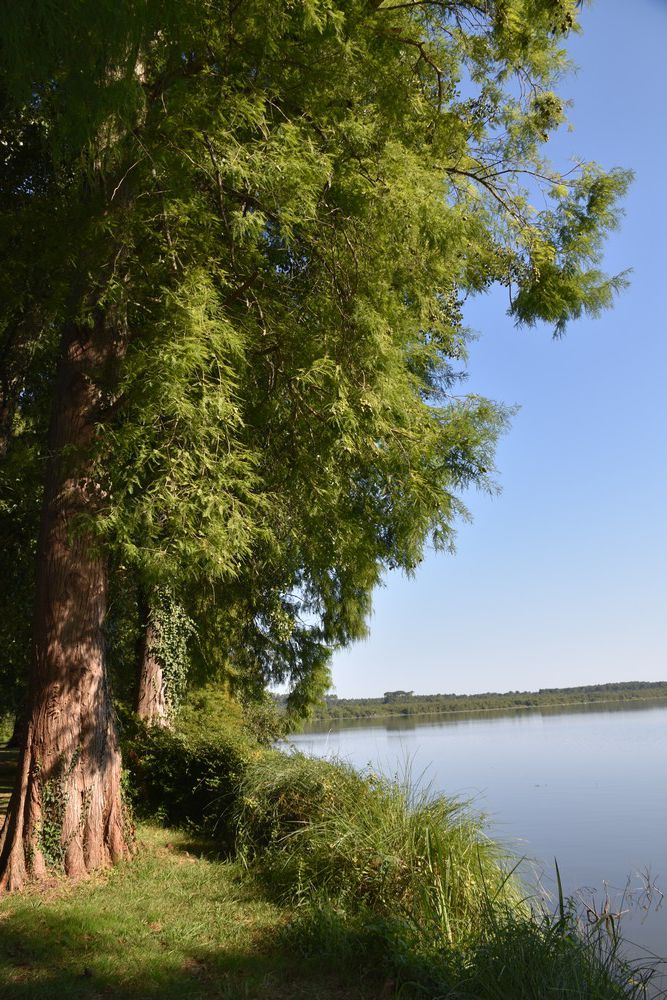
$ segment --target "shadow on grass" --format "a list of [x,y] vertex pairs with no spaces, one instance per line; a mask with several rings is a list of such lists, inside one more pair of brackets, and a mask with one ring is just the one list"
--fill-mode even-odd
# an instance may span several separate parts
[[[240,878],[231,877],[220,885],[221,923],[214,927],[216,902],[211,893],[205,910],[197,910],[194,900],[191,926],[182,910],[179,923],[170,923],[170,900],[145,900],[145,919],[139,919],[135,896],[127,920],[122,912],[122,895],[103,886],[50,890],[63,896],[52,898],[31,893],[0,903],[0,997],[4,1000],[93,1000],[110,997],[132,1000],[243,1000],[378,1000],[396,995],[392,981],[357,948],[354,936],[341,950],[342,927],[333,951],[300,947],[287,913],[272,907]],[[198,862],[183,850],[178,865],[196,875]]]
[[218,844],[208,838],[193,836],[188,834],[185,838],[181,837],[176,843],[168,843],[168,848],[178,854],[182,855],[186,858],[192,858],[217,863],[231,862],[234,860],[232,851],[227,846]]
[[[584,970],[578,964],[574,978],[568,974],[568,942],[554,952],[552,964],[545,964],[544,949],[537,935],[506,935],[484,945],[470,968],[445,968],[406,950],[400,923],[351,921],[329,907],[291,911],[271,904],[258,885],[237,867],[193,857],[200,844],[169,834],[134,863],[121,866],[105,880],[70,887],[57,882],[40,895],[34,892],[0,900],[0,1000],[100,1000],[107,997],[144,1000],[379,1000],[459,996],[471,1000],[543,1000],[548,995],[611,999],[631,996],[620,988],[572,986]],[[444,980],[458,983],[452,994]],[[398,985],[391,970],[400,970]],[[658,996],[650,991],[641,996]]]
[[16,763],[18,759],[18,750],[7,750],[6,747],[0,747],[0,794],[11,791],[14,785],[14,779],[16,776]]

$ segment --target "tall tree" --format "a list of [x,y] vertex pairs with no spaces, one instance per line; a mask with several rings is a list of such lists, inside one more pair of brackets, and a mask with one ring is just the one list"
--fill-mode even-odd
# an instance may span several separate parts
[[[509,287],[511,312],[524,324],[546,319],[560,334],[569,320],[607,306],[622,281],[598,270],[602,235],[616,222],[615,204],[628,176],[587,166],[563,177],[542,161],[539,147],[563,119],[562,103],[550,88],[565,66],[561,38],[576,26],[576,0],[494,0],[488,3],[354,0],[122,3],[99,0],[37,11],[16,4],[2,14],[4,120],[10,124],[5,156],[13,181],[11,248],[17,282],[6,282],[0,314],[7,325],[39,314],[37,339],[59,344],[51,376],[49,454],[39,537],[30,709],[18,780],[0,842],[0,886],[16,888],[56,863],[75,875],[130,852],[120,801],[119,758],[109,703],[104,636],[110,556],[153,589],[175,584],[181,592],[239,595],[200,601],[201,607],[252,612],[258,656],[244,660],[243,628],[229,631],[241,669],[291,679],[297,699],[325,667],[327,647],[360,634],[372,589],[386,565],[414,568],[427,541],[450,545],[461,486],[488,483],[494,439],[506,420],[502,407],[454,392],[467,352],[459,300],[499,282]],[[23,158],[21,134],[35,130],[41,157]],[[551,210],[531,207],[538,188],[553,196]]]

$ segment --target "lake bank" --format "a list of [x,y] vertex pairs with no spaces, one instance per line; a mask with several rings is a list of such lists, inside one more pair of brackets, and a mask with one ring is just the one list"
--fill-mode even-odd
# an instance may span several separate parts
[[[516,853],[540,860],[547,888],[555,890],[553,858],[557,858],[568,894],[589,886],[597,890],[595,906],[604,905],[605,886],[618,903],[629,876],[636,899],[646,903],[643,888],[657,877],[660,890],[667,871],[667,846],[664,839],[667,817],[667,704],[660,699],[642,704],[535,709],[516,712],[447,714],[420,720],[372,720],[318,729],[293,737],[294,746],[307,753],[340,758],[361,769],[368,766],[390,774],[401,774],[408,768],[436,792],[469,800],[489,817],[491,835],[505,841]],[[640,909],[625,920],[629,934],[641,946],[663,955],[667,952],[667,913],[664,907],[648,917]],[[660,901],[660,893],[655,890],[651,910]]]
[[626,698],[597,698],[589,700],[571,701],[550,701],[546,699],[532,704],[505,705],[482,707],[419,709],[405,708],[400,711],[383,711],[354,715],[329,716],[325,718],[316,718],[304,725],[303,732],[314,731],[328,725],[341,725],[347,722],[368,721],[391,719],[417,719],[443,715],[471,715],[481,713],[499,713],[537,711],[551,709],[565,709],[588,708],[593,709],[598,705],[602,706],[617,705],[621,708],[629,708],[635,705],[641,707],[654,702],[663,702],[667,704],[667,690],[663,693]]
[[[602,924],[579,923],[570,909],[530,911],[504,850],[487,837],[475,816],[445,798],[423,798],[393,782],[362,778],[352,768],[242,744],[234,733],[207,744],[155,729],[139,731],[125,746],[135,804],[147,804],[148,781],[161,789],[158,811],[176,805],[190,832],[175,832],[143,824],[139,830],[136,858],[76,884],[53,873],[47,881],[19,895],[0,897],[0,978],[3,998],[95,1000],[106,992],[130,1000],[166,998],[317,998],[324,1000],[371,1000],[382,997],[456,996],[458,1000],[535,1000],[547,990],[582,1000],[629,1000],[644,997],[640,969],[621,962]],[[203,810],[199,827],[191,822],[192,808]],[[210,799],[196,798],[207,787]]]

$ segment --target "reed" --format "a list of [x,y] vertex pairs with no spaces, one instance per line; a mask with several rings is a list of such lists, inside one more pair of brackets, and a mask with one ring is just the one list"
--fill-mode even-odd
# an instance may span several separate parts
[[407,774],[404,780],[392,781],[373,773],[359,774],[343,763],[274,753],[245,769],[237,810],[237,846],[243,860],[279,900],[300,906],[301,914],[294,926],[294,944],[308,954],[339,952],[341,963],[356,963],[366,954],[397,977],[399,995],[460,1000],[542,1000],[553,996],[594,1000],[634,1000],[658,994],[648,992],[653,968],[641,969],[623,960],[621,939],[607,933],[604,924],[589,926],[579,920],[575,906],[561,894],[553,913],[542,898],[527,898],[515,858],[485,834],[483,818],[474,814],[467,804],[432,794]]

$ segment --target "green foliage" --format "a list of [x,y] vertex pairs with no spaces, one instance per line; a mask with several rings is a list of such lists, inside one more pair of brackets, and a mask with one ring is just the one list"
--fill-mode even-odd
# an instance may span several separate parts
[[238,791],[246,769],[251,762],[270,758],[268,747],[284,734],[284,721],[270,701],[244,705],[233,699],[218,685],[212,684],[190,691],[176,714],[175,731],[144,725],[131,713],[122,712],[122,745],[129,801],[139,817],[156,817],[173,825],[186,826],[213,834],[219,842],[228,847],[235,841],[234,815]]
[[211,740],[235,740],[240,736],[258,746],[271,746],[286,733],[286,717],[278,708],[274,700],[265,694],[257,701],[240,701],[230,695],[225,684],[212,682],[200,687],[191,687],[175,719],[177,731],[188,739],[198,739],[203,732]]
[[4,744],[11,738],[14,724],[14,718],[12,714],[8,715],[0,716],[0,744]]
[[32,644],[32,629],[37,525],[41,500],[42,444],[39,427],[20,421],[15,428],[3,456],[0,439],[0,550],[2,554],[2,571],[0,575],[0,713],[20,711],[25,697]]
[[[81,754],[80,750],[75,752],[69,762],[62,754],[51,769],[48,778],[43,775],[41,767],[38,767],[41,807],[41,819],[36,834],[37,844],[48,867],[58,871],[62,871],[66,853],[75,832],[67,840],[63,838],[63,827],[66,808],[70,791],[70,779],[77,765]],[[81,824],[85,822],[88,807],[88,803],[83,802]]]
[[259,1000],[381,1000],[393,995],[405,1000],[541,1000],[552,995],[582,1000],[641,1000],[641,973],[636,971],[636,983],[619,986],[603,968],[593,969],[594,955],[563,930],[538,929],[509,923],[498,933],[495,946],[488,942],[459,965],[454,954],[441,952],[436,961],[409,950],[397,927],[366,913],[356,918],[330,906],[288,908],[271,901],[240,866],[214,856],[210,844],[194,839],[190,833],[144,826],[138,829],[139,853],[133,864],[119,866],[108,875],[46,894],[38,902],[33,894],[5,895],[0,904],[0,975],[4,1000],[92,1000],[100,994],[156,1000],[179,1000],[185,996],[205,1000],[236,1000],[244,996]]
[[243,706],[243,719],[244,727],[259,744],[266,747],[272,746],[279,740],[283,738],[291,731],[293,724],[291,719],[279,710],[275,700],[266,694],[261,701],[246,701]]
[[[0,251],[9,263],[0,288],[0,332],[18,380],[13,395],[18,416],[33,416],[38,382],[51,397],[54,373],[27,363],[38,345],[50,358],[63,329],[100,322],[120,349],[117,363],[90,373],[99,391],[99,416],[92,455],[97,483],[91,532],[114,565],[151,589],[168,587],[200,630],[200,667],[255,693],[272,680],[289,684],[293,714],[302,716],[327,686],[330,651],[365,635],[372,591],[389,567],[413,572],[428,545],[450,550],[466,488],[494,489],[493,447],[512,414],[491,401],[460,393],[468,336],[461,317],[461,301],[498,283],[508,288],[508,307],[520,323],[548,322],[559,335],[573,318],[605,308],[625,278],[600,271],[602,239],[616,223],[629,174],[590,166],[560,173],[542,158],[541,146],[564,119],[564,103],[555,90],[567,65],[562,40],[578,27],[576,0],[494,0],[488,3],[369,3],[365,0],[250,1],[230,6],[173,0],[157,4],[6,5],[1,24],[0,123],[3,128]],[[537,209],[551,193],[555,208]]]
[[196,739],[204,732],[212,739],[223,739],[236,738],[244,729],[243,711],[240,702],[231,697],[223,684],[211,683],[192,688],[188,691],[176,717],[176,730],[187,739]]
[[445,694],[419,695],[404,691],[388,692],[381,698],[341,698],[329,696],[320,704],[314,706],[312,712],[315,722],[342,721],[348,719],[363,719],[386,718],[395,716],[410,717],[423,715],[524,709],[603,704],[625,704],[634,702],[667,697],[667,682],[652,682],[630,681],[566,688],[541,689],[537,691],[514,691],[503,693],[490,692],[470,695]]
[[567,197],[554,196],[558,203],[556,210],[542,213],[541,228],[548,236],[547,240],[539,239],[532,251],[532,278],[521,289],[512,304],[512,311],[519,321],[531,325],[538,319],[555,324],[555,334],[562,335],[569,320],[579,318],[583,312],[596,316],[611,304],[614,294],[627,285],[627,274],[607,278],[593,267],[602,259],[601,234],[597,224],[603,219],[605,230],[617,228],[619,220],[617,205],[619,195],[627,189],[628,173],[618,170],[605,174],[590,166],[571,187]]
[[[263,758],[247,775],[239,790],[239,847],[248,861],[265,856],[265,852],[274,848],[280,849],[294,833],[305,829],[339,807],[343,801],[354,809],[371,791],[361,775],[349,768],[336,766],[327,761],[308,758],[300,754],[292,755],[280,754]],[[295,887],[287,876],[290,890]]]
[[127,718],[122,739],[124,764],[129,774],[128,785],[131,805],[138,817],[156,817],[166,823],[214,832],[219,842],[228,848],[233,841],[233,829],[230,818],[239,783],[246,766],[259,752],[255,744],[239,730],[228,731],[225,737],[218,733],[209,738],[203,735],[189,737],[156,727],[147,727]]
[[149,621],[152,626],[149,653],[155,655],[161,665],[170,712],[176,712],[182,700],[187,684],[190,660],[188,648],[189,643],[196,634],[196,626],[180,604],[176,602],[170,592],[164,590],[155,593],[150,604]]
[[114,698],[128,710],[135,706],[138,662],[145,636],[145,610],[136,576],[114,564],[110,570],[108,607],[104,625],[108,665]]

